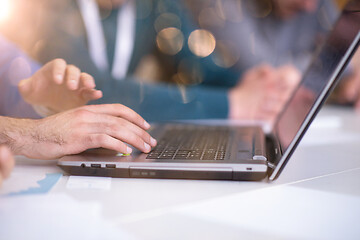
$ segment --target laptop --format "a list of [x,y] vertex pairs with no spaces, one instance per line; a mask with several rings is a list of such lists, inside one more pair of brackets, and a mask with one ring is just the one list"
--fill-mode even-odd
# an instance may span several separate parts
[[72,175],[97,176],[136,178],[162,178],[195,179],[248,180],[261,180],[267,178],[271,181],[275,180],[280,174],[323,104],[337,83],[360,42],[360,0],[350,1],[342,13],[320,49],[314,56],[312,62],[298,86],[276,120],[271,131],[265,132],[261,125],[229,125],[170,123],[160,124],[151,129],[151,133],[158,141],[158,145],[148,154],[134,151],[130,156],[121,156],[109,154],[100,154],[92,152],[86,152],[77,155],[65,156],[58,161],[58,165],[66,172]]

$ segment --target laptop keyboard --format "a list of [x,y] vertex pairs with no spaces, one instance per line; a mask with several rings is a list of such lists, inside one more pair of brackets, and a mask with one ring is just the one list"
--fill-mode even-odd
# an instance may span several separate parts
[[230,135],[230,132],[228,128],[214,127],[205,127],[201,128],[197,127],[181,127],[183,128],[172,129],[168,129],[158,143],[157,147],[155,148],[148,154],[147,159],[164,159],[199,160],[225,160],[226,152]]

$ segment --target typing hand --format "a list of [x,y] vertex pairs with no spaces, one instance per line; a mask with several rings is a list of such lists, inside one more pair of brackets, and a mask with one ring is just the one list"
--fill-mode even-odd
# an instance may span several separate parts
[[0,146],[0,185],[2,184],[2,180],[8,177],[9,177],[11,171],[14,165],[14,159],[10,151],[7,147],[3,146]]
[[54,159],[62,156],[80,153],[88,149],[99,148],[104,148],[127,154],[131,153],[132,149],[127,146],[126,143],[131,145],[143,152],[147,153],[158,143],[146,131],[151,127],[143,118],[132,110],[120,104],[108,104],[104,105],[89,105],[67,111],[38,120],[11,119],[14,121],[12,131],[8,134],[13,139],[17,139],[12,148],[15,154],[24,155],[30,158],[43,159]]
[[282,109],[300,80],[300,73],[294,68],[290,66],[286,66],[276,69],[268,65],[262,65],[249,70],[244,76],[240,84],[229,92],[229,117],[232,119],[263,120],[273,123],[279,113]]
[[50,111],[55,113],[86,105],[89,101],[98,99],[102,97],[102,92],[95,89],[95,83],[93,78],[89,74],[83,73],[76,67],[72,65],[68,65],[63,59],[55,59],[45,65],[30,78],[22,80],[19,84],[19,90],[24,100],[34,106],[46,107]]

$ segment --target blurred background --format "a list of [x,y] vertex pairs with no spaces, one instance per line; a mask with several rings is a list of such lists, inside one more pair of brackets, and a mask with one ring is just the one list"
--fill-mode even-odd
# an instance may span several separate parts
[[[159,0],[135,1],[136,14],[134,50],[128,68],[123,76],[109,76],[115,78],[134,77],[137,81],[150,83],[167,82],[183,85],[197,85],[205,82],[209,86],[227,89],[235,86],[244,72],[250,68],[266,62],[274,67],[286,64],[292,64],[303,73],[311,61],[312,55],[331,28],[339,13],[346,3],[346,0],[185,0],[181,1]],[[73,64],[96,77],[105,76],[100,74],[105,71],[94,59],[90,59],[94,65],[84,63],[91,58],[82,48],[81,41],[88,47],[92,44],[87,38],[86,23],[79,12],[82,1],[70,0],[0,0],[0,33],[16,44],[32,58],[43,64],[55,58],[64,58],[68,63]],[[104,24],[113,17],[113,12],[129,4],[128,0],[97,0],[100,7],[100,17]],[[352,64],[358,65],[355,69],[359,68],[359,56],[357,56]]]

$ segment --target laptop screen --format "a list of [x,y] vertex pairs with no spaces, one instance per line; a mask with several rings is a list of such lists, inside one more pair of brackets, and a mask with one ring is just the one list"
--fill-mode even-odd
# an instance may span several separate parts
[[275,178],[281,171],[314,117],[322,104],[325,100],[328,93],[343,71],[356,48],[359,43],[360,33],[360,0],[355,0],[348,4],[336,23],[323,45],[314,56],[312,63],[305,74],[301,82],[277,120],[274,128],[275,134],[279,140],[283,156],[274,163],[276,167],[270,178]]

